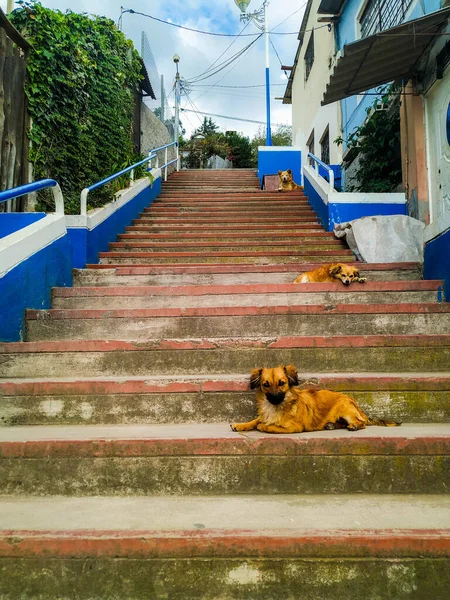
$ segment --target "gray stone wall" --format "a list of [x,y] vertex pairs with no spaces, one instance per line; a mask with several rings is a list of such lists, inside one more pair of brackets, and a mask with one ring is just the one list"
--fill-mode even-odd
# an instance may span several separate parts
[[[146,155],[151,149],[165,145],[173,141],[166,126],[158,119],[146,105],[142,103],[141,106],[141,152]],[[169,161],[176,158],[176,151],[174,147],[168,148],[168,159]],[[164,151],[160,151],[158,154],[159,158],[159,164],[164,165]],[[171,173],[176,167],[175,163],[170,166],[168,172]],[[153,160],[153,165],[156,163]]]

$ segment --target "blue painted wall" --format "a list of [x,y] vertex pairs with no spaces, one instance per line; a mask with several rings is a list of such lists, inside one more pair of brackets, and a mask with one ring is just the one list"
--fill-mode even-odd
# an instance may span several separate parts
[[448,230],[441,235],[425,245],[424,258],[424,279],[443,279],[445,283],[445,292],[446,300],[450,302],[450,230]]
[[72,285],[72,252],[68,237],[64,236],[36,253],[13,269],[0,279],[0,340],[6,342],[19,341],[25,338],[25,328],[24,313],[25,309],[45,309],[50,308],[51,298],[51,288],[56,286],[63,287]]
[[277,174],[279,170],[283,170],[292,169],[293,179],[298,185],[302,185],[301,168],[301,151],[293,148],[289,149],[280,149],[278,150],[258,151],[258,174],[261,186],[265,175],[273,175]]
[[307,176],[304,176],[304,192],[307,198],[309,203],[317,215],[322,226],[326,230],[328,230],[328,205],[324,203],[322,199],[311,184]]
[[108,250],[109,243],[116,240],[117,234],[125,232],[125,227],[131,224],[133,219],[137,218],[138,214],[146,207],[150,205],[153,201],[161,192],[161,177],[154,181],[152,186],[145,189],[91,231],[85,228],[72,228],[68,227],[68,236],[73,249],[73,264],[74,268],[83,268],[88,264],[93,264],[98,262],[98,253]]
[[304,191],[309,203],[318,216],[320,222],[326,231],[333,231],[334,223],[342,223],[366,216],[389,215],[407,215],[407,206],[406,201],[404,204],[368,203],[361,204],[355,203],[324,203],[321,197],[316,191],[310,182],[309,177],[305,174],[304,181]]
[[328,227],[331,232],[335,223],[342,223],[363,217],[369,216],[388,215],[408,215],[406,203],[402,204],[370,203],[370,204],[336,203],[331,203],[328,205],[329,219]]
[[5,237],[25,227],[42,219],[46,216],[45,213],[0,213],[0,238]]

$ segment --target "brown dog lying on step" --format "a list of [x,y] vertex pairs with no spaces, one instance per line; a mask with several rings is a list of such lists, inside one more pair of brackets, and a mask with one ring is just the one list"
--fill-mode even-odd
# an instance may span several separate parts
[[246,423],[231,423],[232,430],[237,432],[255,430],[271,433],[299,433],[303,432],[346,428],[351,431],[362,429],[369,425],[392,426],[398,426],[402,422],[373,418],[369,418],[358,406],[352,398],[342,393],[324,390],[302,390],[295,387],[299,383],[297,371],[293,365],[281,365],[276,368],[257,368],[252,372],[250,380],[250,388],[256,390],[258,418]]
[[358,269],[350,265],[341,263],[335,264],[328,264],[311,271],[300,274],[293,283],[335,282],[336,280],[340,280],[346,287],[355,281],[361,283],[366,282],[366,278],[361,277]]
[[279,184],[278,191],[291,191],[302,188],[293,181],[292,173],[291,169],[284,171],[279,170],[278,173],[279,180]]

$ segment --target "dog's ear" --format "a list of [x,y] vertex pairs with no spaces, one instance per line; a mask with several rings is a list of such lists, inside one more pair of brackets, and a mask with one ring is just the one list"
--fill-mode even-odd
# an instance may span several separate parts
[[260,380],[263,368],[257,368],[252,371],[250,378],[250,389],[255,389],[259,387],[260,387]]
[[291,169],[287,169],[287,172],[291,175],[292,174],[292,170]]
[[340,265],[332,265],[329,270],[329,272],[330,276],[334,276],[341,272],[342,268]]
[[293,364],[289,364],[291,365],[284,366],[284,368],[290,387],[298,385],[299,383],[297,370]]
[[280,170],[278,170],[278,175],[281,175],[282,171]]

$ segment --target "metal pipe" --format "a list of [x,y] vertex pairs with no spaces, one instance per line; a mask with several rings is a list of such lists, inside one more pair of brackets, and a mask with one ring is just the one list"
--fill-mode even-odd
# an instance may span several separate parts
[[269,43],[269,33],[268,12],[268,8],[269,2],[266,0],[264,3],[264,14],[265,36],[265,48],[266,70],[266,122],[266,146],[272,146],[271,125],[271,120],[270,93],[270,66]]

